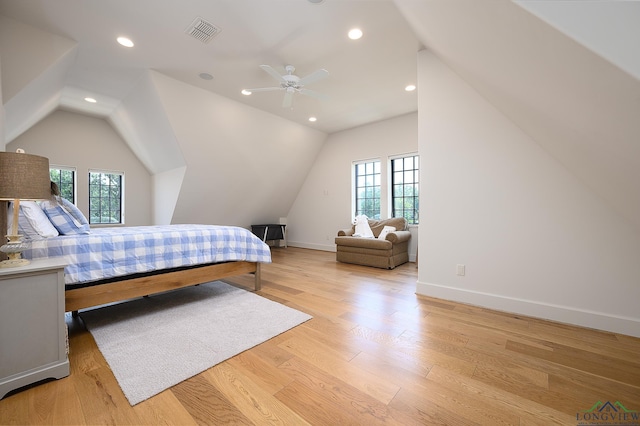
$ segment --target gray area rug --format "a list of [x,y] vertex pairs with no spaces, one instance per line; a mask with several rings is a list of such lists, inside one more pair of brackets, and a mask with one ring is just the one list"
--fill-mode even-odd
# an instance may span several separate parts
[[217,281],[197,286],[79,313],[108,363],[130,404],[134,405],[231,357],[309,320],[311,316],[236,287]]

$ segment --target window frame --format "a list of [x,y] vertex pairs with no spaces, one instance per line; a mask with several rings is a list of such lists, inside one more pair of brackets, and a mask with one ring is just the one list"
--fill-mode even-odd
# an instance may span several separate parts
[[[88,213],[89,211],[88,219],[91,226],[97,225],[98,226],[104,226],[125,225],[125,175],[124,171],[97,169],[89,169],[88,174],[88,206],[89,204]],[[92,178],[91,180],[92,174],[111,175],[118,175],[120,180],[119,191],[120,198],[119,203],[120,222],[102,222],[104,221],[94,222],[92,213],[94,209],[92,209],[92,201],[97,197],[92,197]],[[101,195],[99,198],[101,204],[103,198]],[[110,207],[109,212],[113,211]],[[99,217],[103,217],[101,213]]]
[[[352,162],[352,215],[354,217],[360,214],[365,214],[370,219],[380,220],[382,213],[381,203],[382,201],[382,161],[378,158],[362,160]],[[368,214],[369,210],[367,209],[360,210],[358,204],[361,199],[365,200],[372,199],[374,204],[374,210],[377,203],[377,214],[374,214],[373,217]],[[365,169],[365,173],[358,176],[358,170],[362,165]],[[371,176],[373,181],[371,185],[367,185],[367,176]],[[365,197],[359,197],[359,189],[365,190]],[[368,173],[367,169],[367,164],[371,164],[372,169],[372,173]],[[364,186],[359,186],[359,177],[364,179]],[[366,192],[370,188],[374,196],[366,196]],[[376,186],[376,175],[378,184]],[[375,195],[377,187],[377,198]]]
[[[419,197],[420,175],[420,157],[418,153],[414,152],[389,157],[389,164],[388,168],[389,172],[390,204],[390,209],[391,217],[406,217],[408,225],[419,225]],[[406,185],[412,185],[413,189],[413,195],[405,195]],[[398,171],[395,170],[397,160],[403,160],[402,170]],[[405,199],[412,199],[413,208],[405,208]],[[407,159],[413,159],[413,166],[410,168],[405,168],[405,163]],[[402,200],[403,207],[398,212],[396,206],[398,198]],[[408,184],[405,180],[407,171],[412,173],[412,179]],[[402,186],[402,196],[396,196],[396,186]],[[397,184],[396,180],[396,173],[402,173],[402,182]],[[406,216],[404,212],[413,210],[413,215]]]
[[61,179],[57,180],[52,179],[51,175],[51,171],[54,170],[64,171],[68,171],[72,173],[73,186],[72,191],[72,198],[70,201],[67,197],[62,197],[69,201],[76,206],[77,196],[77,184],[78,180],[77,175],[77,168],[75,167],[58,165],[54,164],[50,164],[49,169],[50,180],[56,183],[59,187],[61,194],[61,198],[63,193],[63,187]]

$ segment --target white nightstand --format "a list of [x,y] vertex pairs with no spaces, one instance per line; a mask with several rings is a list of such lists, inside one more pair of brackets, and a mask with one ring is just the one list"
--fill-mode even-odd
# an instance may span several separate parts
[[67,265],[59,260],[37,260],[24,267],[8,268],[0,268],[0,399],[13,390],[49,378],[61,378],[69,375],[69,365],[66,346],[65,303],[64,290],[64,267]]

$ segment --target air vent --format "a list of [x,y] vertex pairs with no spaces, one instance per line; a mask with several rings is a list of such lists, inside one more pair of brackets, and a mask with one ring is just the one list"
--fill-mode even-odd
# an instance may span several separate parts
[[203,43],[207,43],[221,31],[221,29],[199,17],[197,17],[185,31],[185,33],[203,42]]

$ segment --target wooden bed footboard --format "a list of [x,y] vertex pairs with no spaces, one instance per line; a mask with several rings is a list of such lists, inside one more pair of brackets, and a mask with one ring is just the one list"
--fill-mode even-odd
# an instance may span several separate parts
[[260,263],[254,262],[239,261],[207,265],[199,267],[153,275],[134,278],[126,280],[74,289],[65,290],[65,308],[67,312],[119,301],[130,299],[204,283],[228,277],[252,273],[255,275],[255,290],[259,291],[261,287]]

